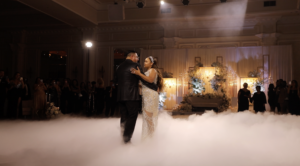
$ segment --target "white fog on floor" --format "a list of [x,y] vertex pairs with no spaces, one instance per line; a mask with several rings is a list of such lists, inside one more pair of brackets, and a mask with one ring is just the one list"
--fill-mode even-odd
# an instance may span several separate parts
[[101,119],[93,119],[70,117],[65,116],[58,119],[46,121],[8,121],[0,122],[0,165],[15,166],[98,166],[194,166],[204,165],[202,166],[300,166],[300,118],[295,116],[287,115],[273,115],[269,113],[261,114],[253,114],[252,112],[234,113],[230,111],[218,114],[210,111],[200,116],[193,115],[186,119],[174,119],[169,115],[165,113],[160,113],[156,134],[153,138],[145,141],[141,141],[142,119],[138,118],[131,144],[124,145],[121,140],[119,124],[119,118]]

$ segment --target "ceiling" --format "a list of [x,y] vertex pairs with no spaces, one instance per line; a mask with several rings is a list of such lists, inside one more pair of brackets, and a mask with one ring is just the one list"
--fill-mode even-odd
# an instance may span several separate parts
[[0,3],[0,20],[1,24],[0,27],[1,29],[5,28],[14,29],[23,28],[21,29],[32,28],[37,28],[48,27],[46,28],[53,27],[51,28],[60,27],[69,27],[68,25],[52,17],[40,12],[25,5],[16,1],[8,0],[1,0]]
[[[146,6],[142,9],[139,9],[136,5],[136,0],[52,0],[0,0],[0,21],[6,24],[1,24],[0,28],[13,28],[22,26],[25,27],[59,27],[63,26],[82,27],[88,27],[106,24],[137,23],[144,22],[160,22],[184,20],[218,19],[237,17],[243,18],[246,17],[253,17],[269,15],[277,15],[292,14],[299,15],[299,6],[300,0],[277,0],[277,6],[273,7],[263,7],[263,0],[229,0],[225,3],[220,3],[220,0],[190,0],[190,4],[188,6],[184,6],[180,0],[165,0],[165,5],[160,5],[160,0],[141,0],[146,2]],[[124,12],[117,11],[116,13],[124,13],[124,20],[112,21],[109,17],[108,5],[113,5],[116,1],[118,4],[124,7]],[[170,9],[171,13],[162,13],[161,9]]]

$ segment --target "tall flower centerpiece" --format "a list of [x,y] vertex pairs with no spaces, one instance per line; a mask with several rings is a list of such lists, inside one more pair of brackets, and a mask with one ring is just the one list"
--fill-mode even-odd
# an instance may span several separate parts
[[203,64],[199,62],[200,63],[197,63],[194,67],[194,69],[189,71],[188,73],[189,79],[189,85],[190,87],[193,91],[193,93],[198,94],[202,94],[203,91],[205,91],[205,87],[204,86],[205,84],[203,80],[201,80],[201,73],[199,71],[200,67],[203,67]]
[[214,91],[218,91],[219,89],[220,88],[221,88],[221,92],[224,93],[225,93],[225,89],[224,89],[228,73],[228,68],[222,64],[218,62],[215,62],[211,64],[211,66],[216,68],[214,77],[210,80],[211,86],[214,90]]

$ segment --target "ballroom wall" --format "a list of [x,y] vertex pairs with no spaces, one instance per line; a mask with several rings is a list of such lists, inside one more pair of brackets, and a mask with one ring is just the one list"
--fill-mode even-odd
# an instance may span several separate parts
[[[300,16],[286,16],[275,15],[271,16],[248,17],[244,19],[242,25],[233,24],[231,19],[208,20],[208,19],[186,21],[188,20],[176,21],[130,23],[118,23],[102,24],[92,27],[78,27],[54,29],[50,28],[45,28],[41,30],[28,28],[16,30],[9,30],[1,31],[0,62],[1,68],[8,70],[10,75],[16,71],[21,71],[23,76],[28,77],[32,80],[40,74],[40,53],[44,50],[58,50],[67,51],[68,56],[67,61],[67,77],[75,78],[75,66],[78,70],[77,79],[82,81],[87,79],[87,69],[90,71],[88,78],[91,81],[102,77],[101,68],[105,68],[103,77],[107,86],[113,75],[113,57],[115,49],[132,49],[141,52],[140,49],[162,49],[203,48],[236,47],[259,46],[282,45],[291,45],[293,49],[293,78],[300,81],[300,49]],[[87,63],[87,49],[84,44],[87,41],[92,41],[94,45],[90,50],[89,66]],[[29,72],[32,67],[32,73]]]

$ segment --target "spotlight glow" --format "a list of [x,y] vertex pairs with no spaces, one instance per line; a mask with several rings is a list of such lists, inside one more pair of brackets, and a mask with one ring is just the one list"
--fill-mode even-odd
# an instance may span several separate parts
[[161,5],[164,5],[165,2],[164,1],[160,1]]
[[87,42],[86,45],[88,48],[92,47],[93,44],[91,42]]

